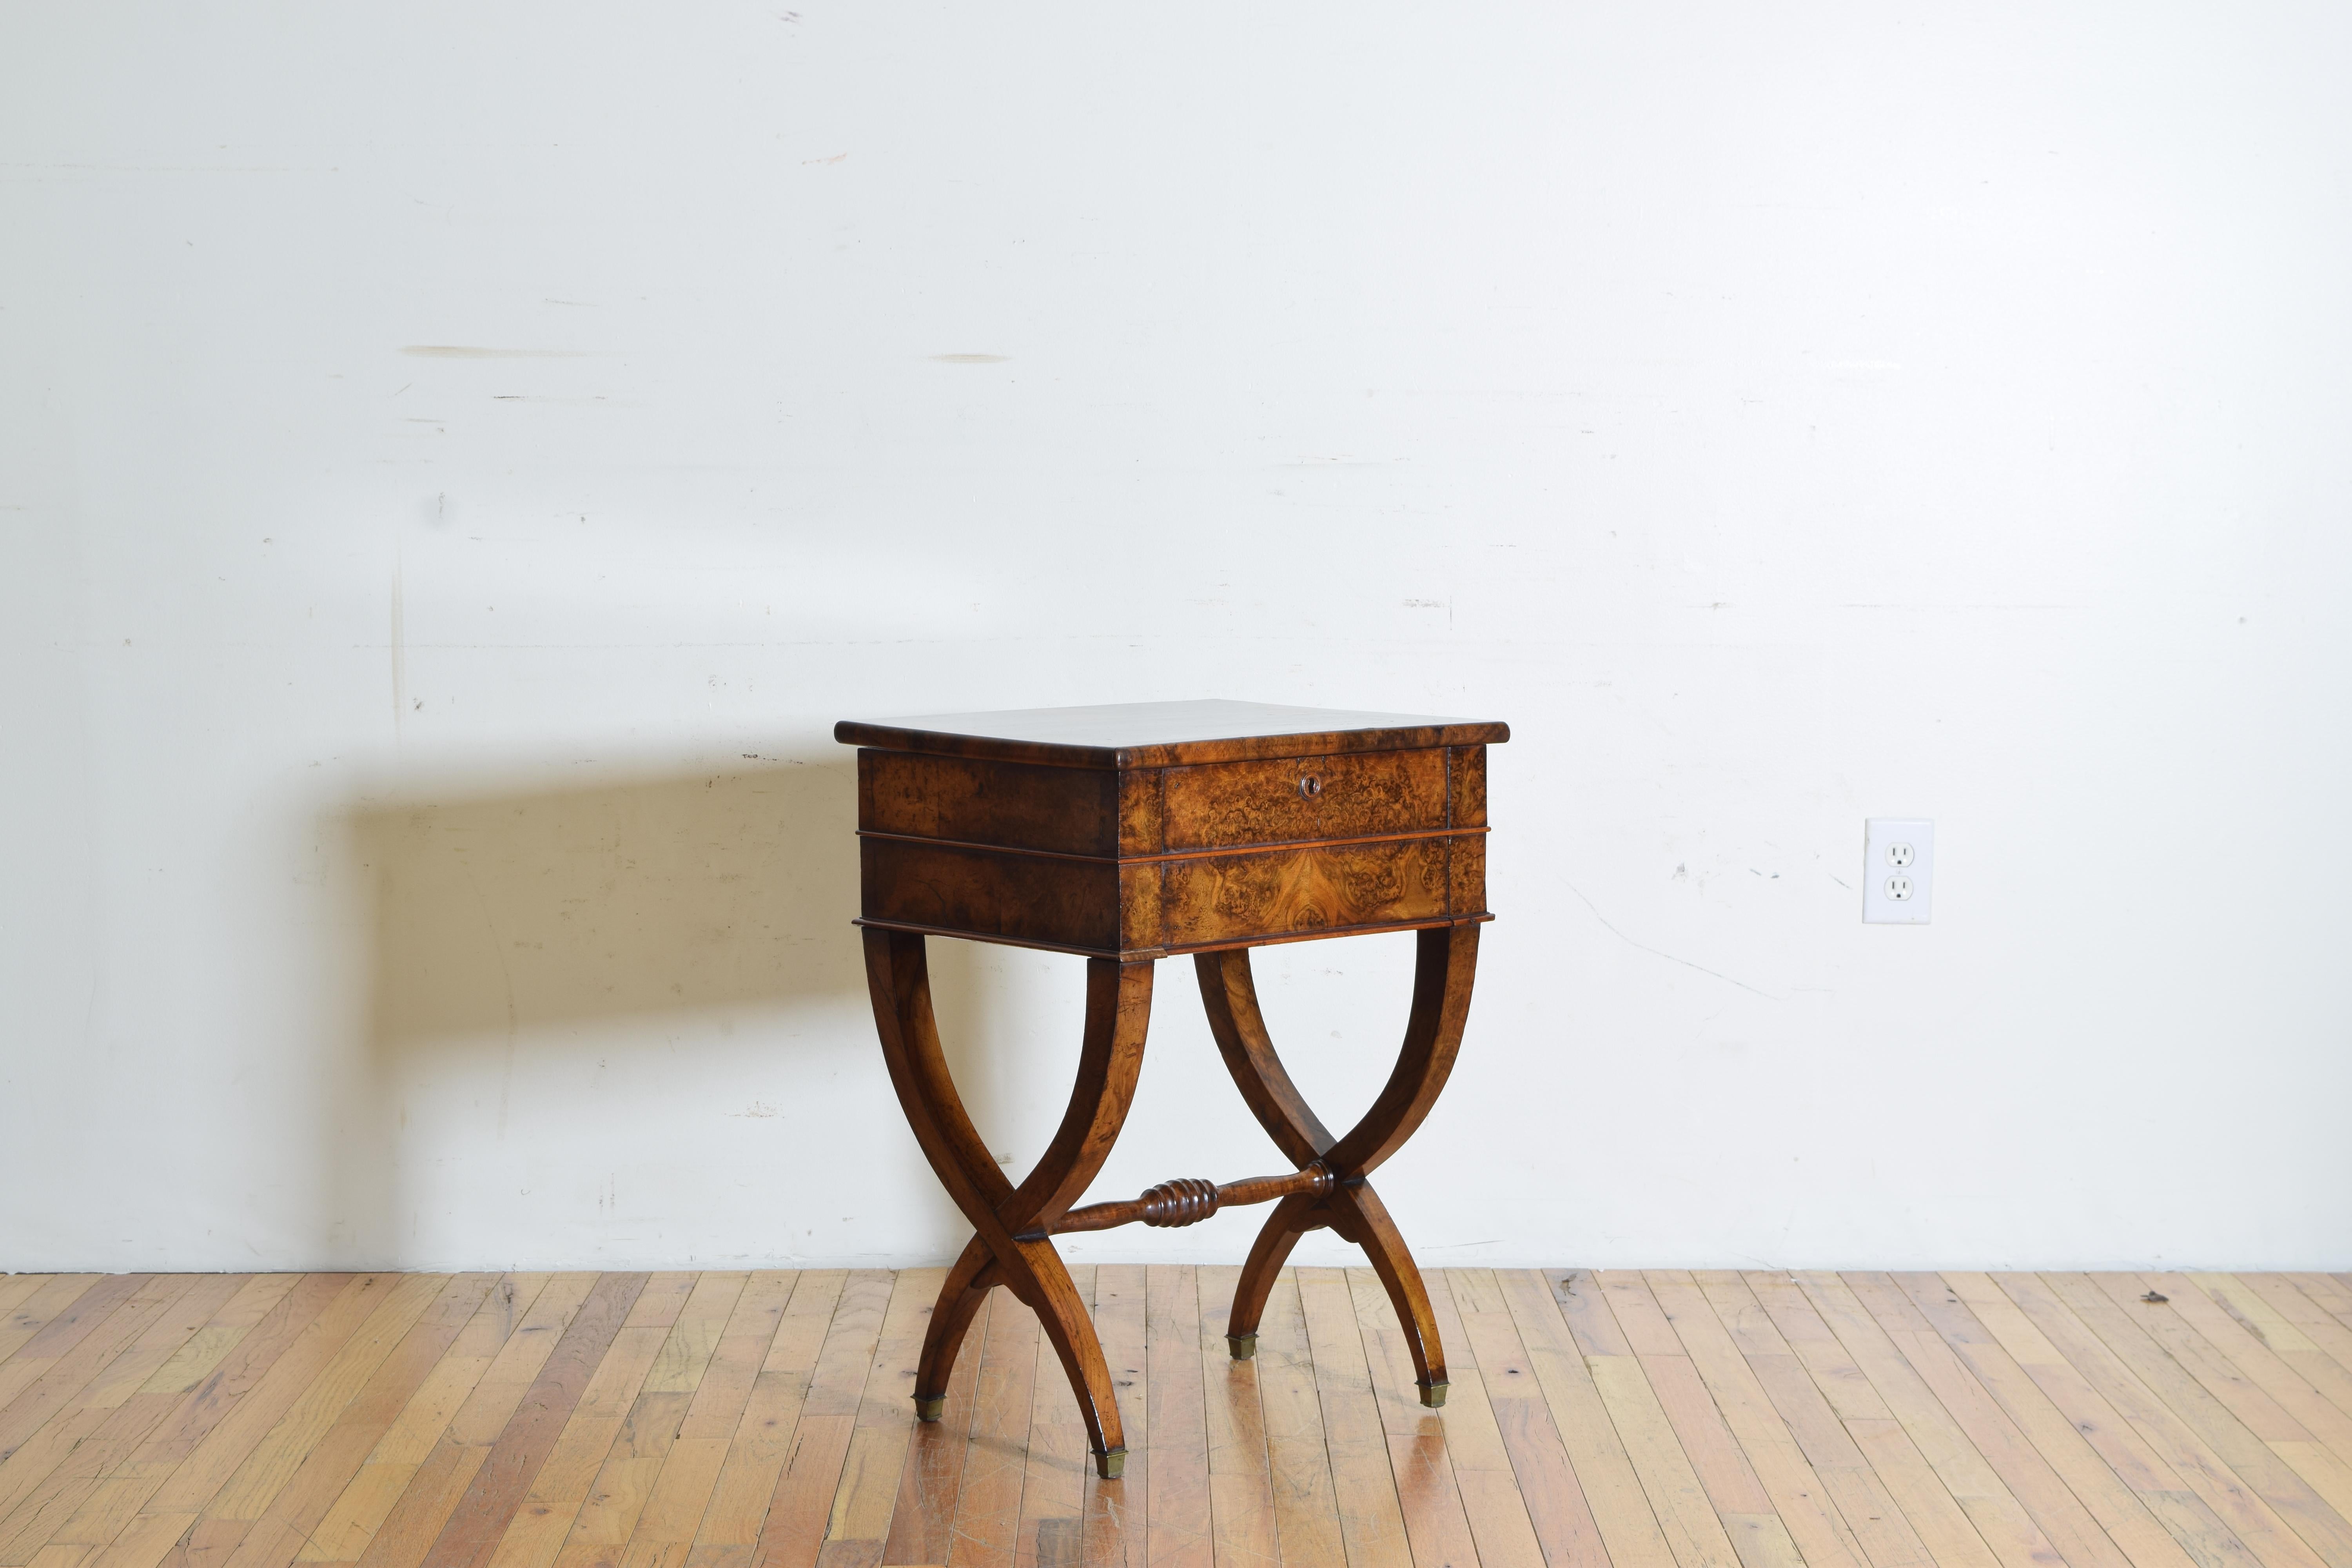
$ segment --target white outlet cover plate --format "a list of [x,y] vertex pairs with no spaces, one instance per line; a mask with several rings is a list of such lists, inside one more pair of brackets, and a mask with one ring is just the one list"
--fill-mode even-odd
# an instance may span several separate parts
[[1935,859],[1934,824],[1928,819],[1874,818],[1865,821],[1863,919],[1864,923],[1892,924],[1927,924],[1931,920]]

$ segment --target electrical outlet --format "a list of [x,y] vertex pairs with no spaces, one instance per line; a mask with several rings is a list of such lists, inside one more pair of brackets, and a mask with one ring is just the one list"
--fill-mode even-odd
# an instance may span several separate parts
[[1873,818],[1865,821],[1863,920],[1864,923],[1924,924],[1931,922],[1934,856],[1934,823],[1925,819]]

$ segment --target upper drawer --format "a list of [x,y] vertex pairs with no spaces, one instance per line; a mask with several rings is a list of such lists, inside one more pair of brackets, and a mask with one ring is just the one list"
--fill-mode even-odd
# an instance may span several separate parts
[[1447,756],[1444,747],[1169,768],[1164,773],[1165,846],[1171,850],[1356,837],[1447,827]]
[[870,832],[1088,856],[1116,856],[1120,841],[1120,779],[1115,772],[867,750],[859,751],[860,829]]

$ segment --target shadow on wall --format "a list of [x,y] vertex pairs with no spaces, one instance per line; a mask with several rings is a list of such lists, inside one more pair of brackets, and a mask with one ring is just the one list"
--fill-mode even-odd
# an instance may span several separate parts
[[402,1051],[451,1038],[588,1018],[863,994],[862,968],[848,921],[857,905],[854,791],[833,769],[803,763],[747,773],[660,778],[593,787],[420,801],[362,812],[352,818],[358,856],[372,873],[375,958],[369,1034],[378,1051]]
[[[570,1051],[581,1060],[556,1064],[560,1081],[583,1082],[618,1053],[660,1057],[635,1066],[663,1075],[709,1073],[731,1094],[730,1063],[715,1046],[699,1063],[676,1041],[715,1040],[727,1026],[667,1027],[660,1015],[824,1010],[824,1044],[872,1050],[859,940],[849,921],[858,908],[854,768],[840,752],[752,769],[476,794],[444,787],[354,808],[345,824],[365,889],[373,975],[367,1006],[368,1073],[355,1122],[341,1129],[330,1161],[338,1172],[331,1247],[371,1266],[409,1262],[415,1194],[404,1194],[403,1151],[444,1145],[463,1130],[409,1126],[411,1090],[423,1082],[513,1083],[517,1052]],[[789,1104],[779,1120],[761,1122],[789,1172],[793,1127]],[[961,1245],[961,1222],[940,1194],[941,1247]],[[944,994],[959,992],[962,961],[945,952]],[[838,1039],[843,1015],[860,1023],[856,1042]],[[499,1089],[496,1130],[503,1139],[509,1111]],[[645,1130],[612,1126],[614,1139]]]

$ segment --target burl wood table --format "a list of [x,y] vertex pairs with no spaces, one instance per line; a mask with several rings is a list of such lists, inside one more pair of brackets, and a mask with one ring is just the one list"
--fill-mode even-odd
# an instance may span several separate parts
[[[976,1231],[943,1285],[925,1337],[914,1393],[919,1417],[939,1418],[958,1348],[988,1289],[1002,1284],[1036,1312],[1076,1391],[1100,1476],[1118,1477],[1126,1451],[1114,1390],[1095,1331],[1051,1237],[1130,1224],[1188,1226],[1228,1206],[1276,1201],[1238,1281],[1228,1331],[1233,1356],[1249,1358],[1270,1286],[1301,1235],[1325,1226],[1364,1249],[1398,1312],[1425,1405],[1442,1405],[1448,1377],[1418,1268],[1367,1177],[1419,1127],[1456,1058],[1469,1004],[1485,899],[1486,746],[1509,739],[1504,723],[1202,700],[840,722],[835,739],[858,746],[863,937],[875,1018],[898,1095],[928,1160]],[[926,939],[936,935],[1083,954],[1088,961],[1085,1037],[1076,1083],[1051,1147],[1015,1188],[970,1122],[943,1058],[928,987]],[[1351,1130],[1336,1138],[1307,1106],[1275,1051],[1255,994],[1248,950],[1274,942],[1398,931],[1419,931],[1413,996],[1400,1059],[1372,1106]],[[1156,960],[1191,953],[1212,1031],[1239,1092],[1293,1169],[1227,1184],[1180,1177],[1127,1201],[1073,1206],[1106,1159],[1129,1110],[1141,1065]]]

